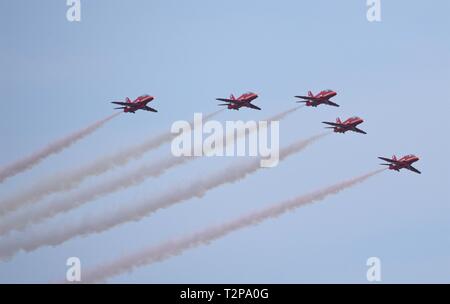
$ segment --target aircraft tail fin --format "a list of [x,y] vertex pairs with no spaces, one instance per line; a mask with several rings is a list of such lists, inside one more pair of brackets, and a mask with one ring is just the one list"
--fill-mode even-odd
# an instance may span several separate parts
[[131,103],[131,101],[129,97],[126,97],[125,101],[128,103]]
[[393,155],[392,158],[393,160],[397,160],[397,159],[396,155]]
[[313,93],[310,91],[308,91],[308,96],[310,97],[314,97]]
[[336,119],[336,123],[341,124],[342,123],[339,117]]
[[231,93],[230,98],[231,100],[235,100],[235,96],[232,94]]

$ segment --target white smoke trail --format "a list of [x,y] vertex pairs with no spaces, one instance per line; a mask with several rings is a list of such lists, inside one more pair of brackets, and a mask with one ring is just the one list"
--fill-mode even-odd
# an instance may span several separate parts
[[[68,223],[62,227],[49,227],[45,230],[36,231],[29,231],[25,237],[15,237],[0,243],[0,258],[7,258],[22,250],[29,252],[43,246],[50,245],[55,246],[75,237],[88,235],[94,233],[98,233],[131,221],[137,221],[150,214],[160,209],[165,208],[194,197],[201,197],[206,192],[212,189],[228,183],[234,183],[244,178],[248,175],[255,172],[261,168],[259,159],[254,159],[250,161],[239,163],[217,173],[202,179],[196,180],[185,186],[177,189],[172,188],[158,196],[132,204],[131,203],[120,205],[115,210],[111,209],[105,210],[104,213],[83,218],[80,222],[74,222]],[[297,141],[280,151],[280,161],[295,153],[299,152],[311,144],[331,133],[327,132],[322,134],[317,135],[305,140]]]
[[302,105],[300,106],[296,106],[284,111],[274,115],[264,120],[271,122],[269,121],[278,121],[283,119],[288,115],[295,112],[296,111],[301,108],[305,106]]
[[[133,171],[119,176],[109,181],[95,185],[90,188],[81,190],[66,197],[54,199],[48,202],[19,210],[2,219],[0,223],[0,236],[14,230],[22,229],[31,224],[39,222],[45,219],[70,210],[99,197],[137,184],[144,181],[147,177],[155,177],[161,175],[167,170],[171,168],[196,158],[178,157],[169,157],[155,162],[153,164],[139,167]],[[300,107],[295,107],[277,114],[267,119],[266,121],[277,121],[281,120],[291,113],[295,112]],[[222,142],[227,143],[234,138],[234,132],[225,136]],[[255,128],[251,128],[248,132],[254,132],[257,128],[257,124]],[[238,137],[246,134],[239,133]]]
[[112,115],[98,121],[92,124],[87,127],[49,144],[41,150],[37,151],[22,159],[20,159],[0,169],[0,183],[8,178],[13,176],[19,173],[29,169],[36,165],[44,159],[49,156],[57,153],[70,146],[79,140],[92,133],[103,125],[110,120],[119,115],[118,113]]
[[[115,167],[127,164],[128,162],[141,156],[148,151],[157,148],[163,144],[168,142],[178,135],[169,132],[165,132],[138,145],[130,147],[106,157],[102,157],[84,166],[79,166],[71,171],[61,172],[45,179],[40,180],[30,188],[0,202],[0,216],[17,209],[22,206],[30,204],[50,194],[58,192],[67,191],[75,187],[85,179],[90,176],[99,175]],[[215,115],[219,114],[223,109],[217,111],[205,116],[208,119]]]
[[0,222],[0,236],[8,233],[14,230],[21,230],[32,224],[37,223],[46,219],[68,211],[107,194],[139,184],[149,177],[155,177],[160,175],[170,168],[183,163],[192,158],[176,157],[169,157],[146,166],[140,166],[132,172],[128,174],[120,175],[106,182],[94,185],[86,189],[80,190],[74,193],[69,193],[69,195],[61,198],[55,198],[49,201],[39,204],[31,205],[26,208],[20,209],[10,213],[3,217]]
[[292,199],[284,201],[264,209],[258,210],[238,218],[197,232],[183,237],[165,242],[159,245],[146,248],[119,258],[111,262],[99,266],[83,274],[82,283],[92,283],[104,281],[111,277],[131,271],[138,267],[161,261],[180,254],[189,249],[202,245],[206,245],[215,240],[232,232],[246,227],[255,225],[267,219],[274,218],[307,204],[323,200],[329,195],[336,194],[341,191],[362,182],[371,177],[381,172],[386,169],[381,169],[338,183],[306,195],[296,197]]

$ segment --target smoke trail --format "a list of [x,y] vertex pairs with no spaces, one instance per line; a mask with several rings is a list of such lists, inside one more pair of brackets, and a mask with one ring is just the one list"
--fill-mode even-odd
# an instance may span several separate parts
[[331,195],[362,182],[386,169],[380,169],[375,171],[338,183],[306,195],[296,197],[292,199],[284,201],[264,209],[258,210],[230,221],[197,232],[180,238],[168,241],[159,245],[146,248],[95,268],[83,275],[83,283],[87,283],[103,281],[111,277],[131,271],[136,268],[145,265],[157,262],[180,254],[189,249],[202,245],[206,245],[215,240],[232,232],[246,227],[255,225],[267,219],[277,217],[289,211],[292,211],[304,205],[322,200]]
[[89,126],[69,135],[54,142],[24,158],[16,161],[0,169],[0,183],[8,178],[13,176],[19,173],[29,169],[36,165],[44,159],[49,156],[57,153],[70,146],[77,141],[92,133],[103,125],[110,120],[121,113],[117,113],[96,122]]
[[[87,177],[103,173],[115,167],[124,165],[131,160],[142,156],[145,152],[158,147],[176,137],[177,135],[170,132],[165,132],[138,145],[133,146],[106,157],[102,157],[84,166],[80,166],[69,172],[63,172],[39,181],[29,189],[18,194],[12,197],[0,202],[0,216],[1,216],[18,208],[36,201],[50,194],[58,192],[67,191],[73,188],[83,181]],[[205,116],[208,119],[220,113],[224,109],[221,109]]]
[[192,158],[176,157],[169,157],[146,166],[141,166],[128,174],[120,175],[104,183],[94,185],[89,188],[81,190],[62,198],[55,198],[50,201],[39,204],[32,205],[8,214],[1,219],[0,224],[0,235],[6,234],[13,230],[20,230],[25,228],[31,224],[37,223],[45,219],[70,210],[80,206],[90,201],[119,190],[124,189],[142,182],[149,177],[155,177],[160,175],[170,168],[183,163]]
[[[190,157],[169,157],[155,162],[151,165],[141,166],[129,173],[121,175],[113,179],[102,184],[97,184],[88,189],[82,190],[63,198],[57,198],[51,201],[20,210],[3,219],[0,223],[0,235],[4,235],[12,230],[24,228],[30,224],[35,223],[77,207],[99,197],[137,184],[144,181],[147,177],[155,177],[163,174],[166,170],[194,159]],[[268,121],[278,121],[285,118],[289,114],[294,112],[301,107],[294,107],[266,119]],[[222,142],[227,143],[234,138],[234,132],[225,136]],[[252,128],[247,131],[251,132],[256,131],[257,127]],[[238,137],[246,134],[239,133]]]
[[288,115],[295,112],[296,111],[301,108],[305,106],[301,105],[300,106],[296,106],[287,110],[270,117],[265,120],[268,121],[278,121],[283,119]]
[[[226,169],[202,179],[196,180],[186,186],[176,189],[172,188],[158,196],[132,204],[126,204],[120,205],[115,210],[110,209],[101,214],[83,218],[80,222],[67,223],[64,227],[47,227],[47,230],[41,231],[31,231],[23,238],[14,237],[0,244],[0,258],[6,258],[11,256],[20,250],[31,251],[46,245],[57,245],[77,236],[83,236],[94,233],[98,233],[130,221],[137,221],[150,214],[160,209],[165,208],[191,198],[203,196],[205,192],[212,189],[228,183],[233,183],[242,179],[261,168],[259,159],[253,159],[252,161],[239,163]],[[280,161],[293,154],[302,150],[311,144],[331,133],[327,132],[322,134],[317,135],[305,140],[297,141],[280,151]]]

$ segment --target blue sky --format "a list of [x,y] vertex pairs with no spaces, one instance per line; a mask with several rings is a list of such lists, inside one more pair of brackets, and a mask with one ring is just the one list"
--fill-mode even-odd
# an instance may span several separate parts
[[[247,283],[366,282],[366,259],[372,256],[381,257],[383,282],[450,282],[449,162],[448,124],[450,67],[450,43],[448,36],[450,3],[446,1],[382,1],[382,22],[370,23],[366,20],[366,1],[179,1],[82,1],[81,23],[67,22],[65,1],[16,1],[0,2],[2,37],[0,41],[1,133],[0,165],[4,165],[96,120],[111,114],[109,101],[147,93],[156,96],[153,106],[160,112],[121,115],[94,134],[61,153],[47,159],[31,170],[10,179],[0,185],[0,196],[19,192],[41,177],[76,166],[168,130],[173,121],[181,119],[192,120],[194,111],[208,113],[217,109],[214,98],[251,90],[261,95],[255,102],[263,111],[226,111],[217,120],[262,119],[292,106],[296,95],[331,88],[339,92],[335,99],[342,107],[303,108],[281,123],[281,145],[322,132],[321,121],[358,115],[366,120],[362,127],[369,134],[333,134],[271,169],[263,170],[236,184],[224,186],[134,223],[123,225],[100,234],[72,240],[60,246],[19,254],[9,261],[0,263],[0,282],[45,282],[65,276],[67,257],[79,256],[84,267],[89,267],[148,245],[229,219],[244,213],[377,168],[379,162],[375,157],[414,153],[422,158],[416,165],[424,174],[384,172],[362,184],[318,203],[254,227],[238,231],[211,244],[188,251],[182,255],[114,278],[111,282],[188,283]],[[57,226],[109,208],[158,193],[201,175],[207,175],[238,161],[233,158],[209,158],[197,160],[132,188],[102,198],[46,223]],[[87,180],[81,187],[91,186],[171,152],[166,145],[124,168],[114,170],[103,176]]]

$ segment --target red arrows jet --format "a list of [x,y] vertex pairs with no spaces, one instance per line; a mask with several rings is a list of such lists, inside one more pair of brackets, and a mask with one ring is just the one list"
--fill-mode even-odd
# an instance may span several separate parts
[[135,111],[140,110],[144,110],[148,111],[157,112],[157,110],[146,105],[153,100],[154,100],[154,97],[149,95],[143,95],[138,97],[133,101],[132,101],[127,97],[126,96],[125,102],[114,101],[113,104],[121,105],[123,107],[118,107],[114,109],[122,109],[126,113],[135,113]]
[[343,122],[341,122],[340,118],[336,118],[336,123],[330,122],[321,122],[328,125],[331,125],[331,127],[325,127],[328,128],[334,129],[334,132],[340,133],[344,133],[348,131],[352,131],[364,134],[368,134],[366,132],[356,127],[363,122],[364,122],[364,120],[358,117],[353,117],[349,118]]
[[392,159],[381,157],[377,157],[380,159],[388,162],[390,163],[380,165],[387,165],[390,170],[394,170],[398,171],[401,169],[407,169],[416,173],[421,174],[421,172],[412,166],[412,164],[420,159],[417,156],[413,155],[407,155],[399,159],[398,160],[394,154],[392,158]]
[[297,98],[306,99],[304,100],[300,100],[296,102],[302,102],[306,103],[306,106],[309,106],[316,107],[321,104],[324,104],[332,106],[339,107],[339,105],[329,100],[331,98],[337,95],[336,91],[330,90],[324,90],[315,95],[310,91],[308,91],[308,96],[294,96]]
[[216,98],[216,100],[225,102],[227,102],[223,104],[219,104],[219,105],[223,105],[230,109],[238,110],[242,107],[246,107],[258,110],[262,109],[256,106],[251,103],[254,99],[258,98],[258,95],[252,92],[248,92],[241,95],[241,96],[237,98],[232,94],[231,95],[229,99],[223,98]]

